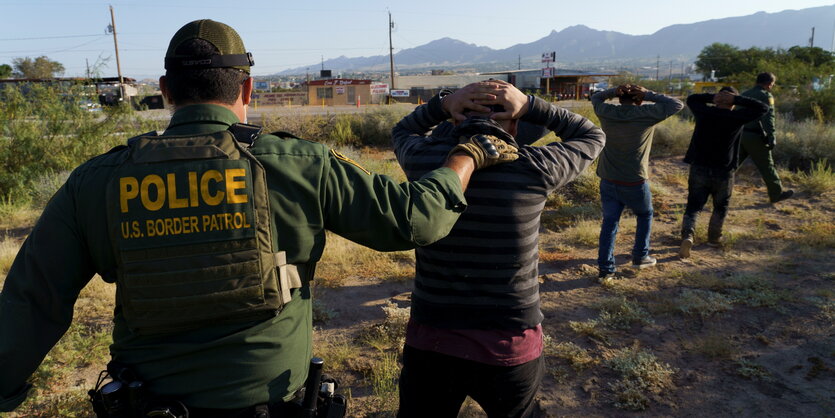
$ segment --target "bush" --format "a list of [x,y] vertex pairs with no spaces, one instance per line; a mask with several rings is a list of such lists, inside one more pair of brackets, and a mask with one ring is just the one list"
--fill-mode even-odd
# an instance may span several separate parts
[[692,135],[694,126],[693,122],[684,118],[678,116],[674,116],[667,119],[656,126],[651,151],[651,156],[658,157],[684,155],[688,148]]
[[7,86],[0,91],[0,118],[3,122],[0,134],[0,196],[23,200],[27,199],[35,181],[46,173],[59,173],[73,169],[86,160],[124,142],[127,138],[156,123],[141,121],[129,107],[121,106],[106,108],[101,112],[90,112],[79,101],[89,94],[82,85],[38,84]]
[[805,169],[811,167],[814,162],[819,161],[830,162],[835,161],[835,126],[812,119],[800,121],[794,121],[789,117],[782,117],[777,119],[777,144],[772,153],[776,163],[796,169]]

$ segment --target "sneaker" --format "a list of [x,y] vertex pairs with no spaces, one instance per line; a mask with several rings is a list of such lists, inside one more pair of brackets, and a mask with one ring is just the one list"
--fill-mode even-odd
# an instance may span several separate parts
[[708,246],[714,248],[719,248],[723,245],[724,241],[724,237],[721,238],[717,240],[708,240],[707,245]]
[[690,256],[690,251],[692,247],[694,242],[692,237],[688,237],[682,240],[680,248],[679,253],[680,258],[689,258]]
[[649,267],[656,265],[657,259],[648,255],[640,259],[633,259],[633,264],[631,265],[635,268],[641,269]]
[[605,283],[610,282],[616,279],[616,274],[613,272],[604,272],[600,271],[598,277],[598,282],[602,284]]
[[794,192],[793,190],[788,190],[781,192],[781,194],[775,199],[771,200],[771,203],[775,203],[788,199],[793,196]]

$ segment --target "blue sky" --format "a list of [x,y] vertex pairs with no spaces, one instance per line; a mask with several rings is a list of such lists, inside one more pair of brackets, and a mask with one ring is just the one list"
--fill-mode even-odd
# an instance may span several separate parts
[[320,59],[381,55],[388,53],[387,12],[391,12],[396,25],[393,37],[395,52],[446,37],[496,49],[533,41],[572,25],[583,24],[595,29],[616,31],[635,35],[650,34],[665,26],[756,13],[830,5],[833,1],[797,0],[700,0],[696,1],[654,0],[639,1],[607,0],[587,2],[548,0],[484,1],[446,0],[394,1],[283,1],[151,0],[141,1],[115,0],[110,2],[97,0],[5,0],[0,7],[0,63],[10,64],[13,58],[47,56],[62,63],[68,76],[84,75],[87,63],[105,62],[101,71],[104,76],[116,76],[116,67],[112,36],[104,34],[110,22],[109,4],[114,7],[123,75],[137,78],[157,77],[163,72],[162,63],[169,39],[179,27],[191,20],[209,18],[229,24],[238,30],[257,62],[252,74],[265,75],[293,67],[308,66],[317,71]]

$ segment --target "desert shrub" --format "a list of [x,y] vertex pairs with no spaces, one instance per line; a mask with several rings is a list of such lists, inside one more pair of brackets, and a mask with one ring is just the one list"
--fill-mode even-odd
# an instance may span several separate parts
[[139,128],[147,128],[148,123],[140,122],[137,114],[128,107],[122,106],[105,108],[102,112],[90,112],[76,102],[88,93],[82,85],[61,85],[31,84],[16,86],[7,86],[0,91],[0,118],[3,122],[0,132],[0,195],[23,198],[37,178],[48,172],[59,173],[73,168],[93,156],[103,153],[114,146],[122,143]]
[[814,162],[822,161],[829,163],[835,160],[835,125],[828,123],[823,123],[814,119],[809,119],[798,121],[792,120],[789,116],[777,117],[777,146],[771,151],[776,163],[795,169],[799,168],[803,169],[811,167]]
[[829,163],[825,160],[821,159],[813,163],[811,167],[808,171],[799,173],[792,178],[793,182],[803,191],[812,195],[821,195],[831,190],[835,189],[835,176]]
[[688,148],[693,131],[693,122],[682,117],[674,116],[667,119],[656,126],[651,151],[651,155],[656,157],[667,156],[684,155]]
[[569,365],[577,371],[589,368],[597,362],[587,350],[571,342],[564,342],[556,343],[552,337],[546,335],[544,339],[545,345],[544,351],[545,355],[558,358],[567,361]]
[[687,314],[695,314],[703,317],[708,317],[719,312],[730,310],[732,306],[732,299],[720,293],[710,291],[695,289],[683,289],[680,295],[676,300],[676,305],[681,312]]
[[635,302],[621,296],[619,297],[613,297],[604,299],[594,306],[601,311],[599,321],[600,324],[611,328],[622,329],[629,329],[633,324],[644,325],[652,322],[648,312]]
[[610,386],[615,395],[616,401],[615,405],[620,408],[630,410],[643,410],[649,408],[649,399],[647,394],[658,394],[663,391],[671,389],[673,385],[672,377],[675,371],[670,365],[659,361],[654,354],[636,347],[620,349],[615,352],[613,357],[608,360],[609,367],[620,374],[621,379]]
[[285,115],[267,114],[263,116],[263,124],[266,132],[284,131],[305,139],[321,142],[333,146],[373,146],[390,147],[391,141],[391,132],[394,125],[408,113],[409,109],[398,107],[379,107],[356,114],[340,114],[310,115],[299,112]]
[[391,302],[387,302],[382,308],[385,314],[385,319],[380,323],[375,324],[364,330],[360,337],[360,341],[367,345],[382,351],[388,349],[397,349],[402,346],[405,340],[406,328],[410,314],[410,308],[400,308],[395,304]]

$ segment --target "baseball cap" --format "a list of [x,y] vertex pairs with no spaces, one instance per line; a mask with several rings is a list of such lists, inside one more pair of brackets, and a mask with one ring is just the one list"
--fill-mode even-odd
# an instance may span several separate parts
[[[165,69],[236,68],[248,72],[254,63],[251,53],[246,52],[242,39],[233,28],[223,23],[207,19],[203,19],[190,22],[178,30],[172,38],[165,56]],[[185,42],[194,39],[202,39],[212,44],[219,50],[218,54],[207,56],[195,56],[181,55],[176,53],[179,46]]]

